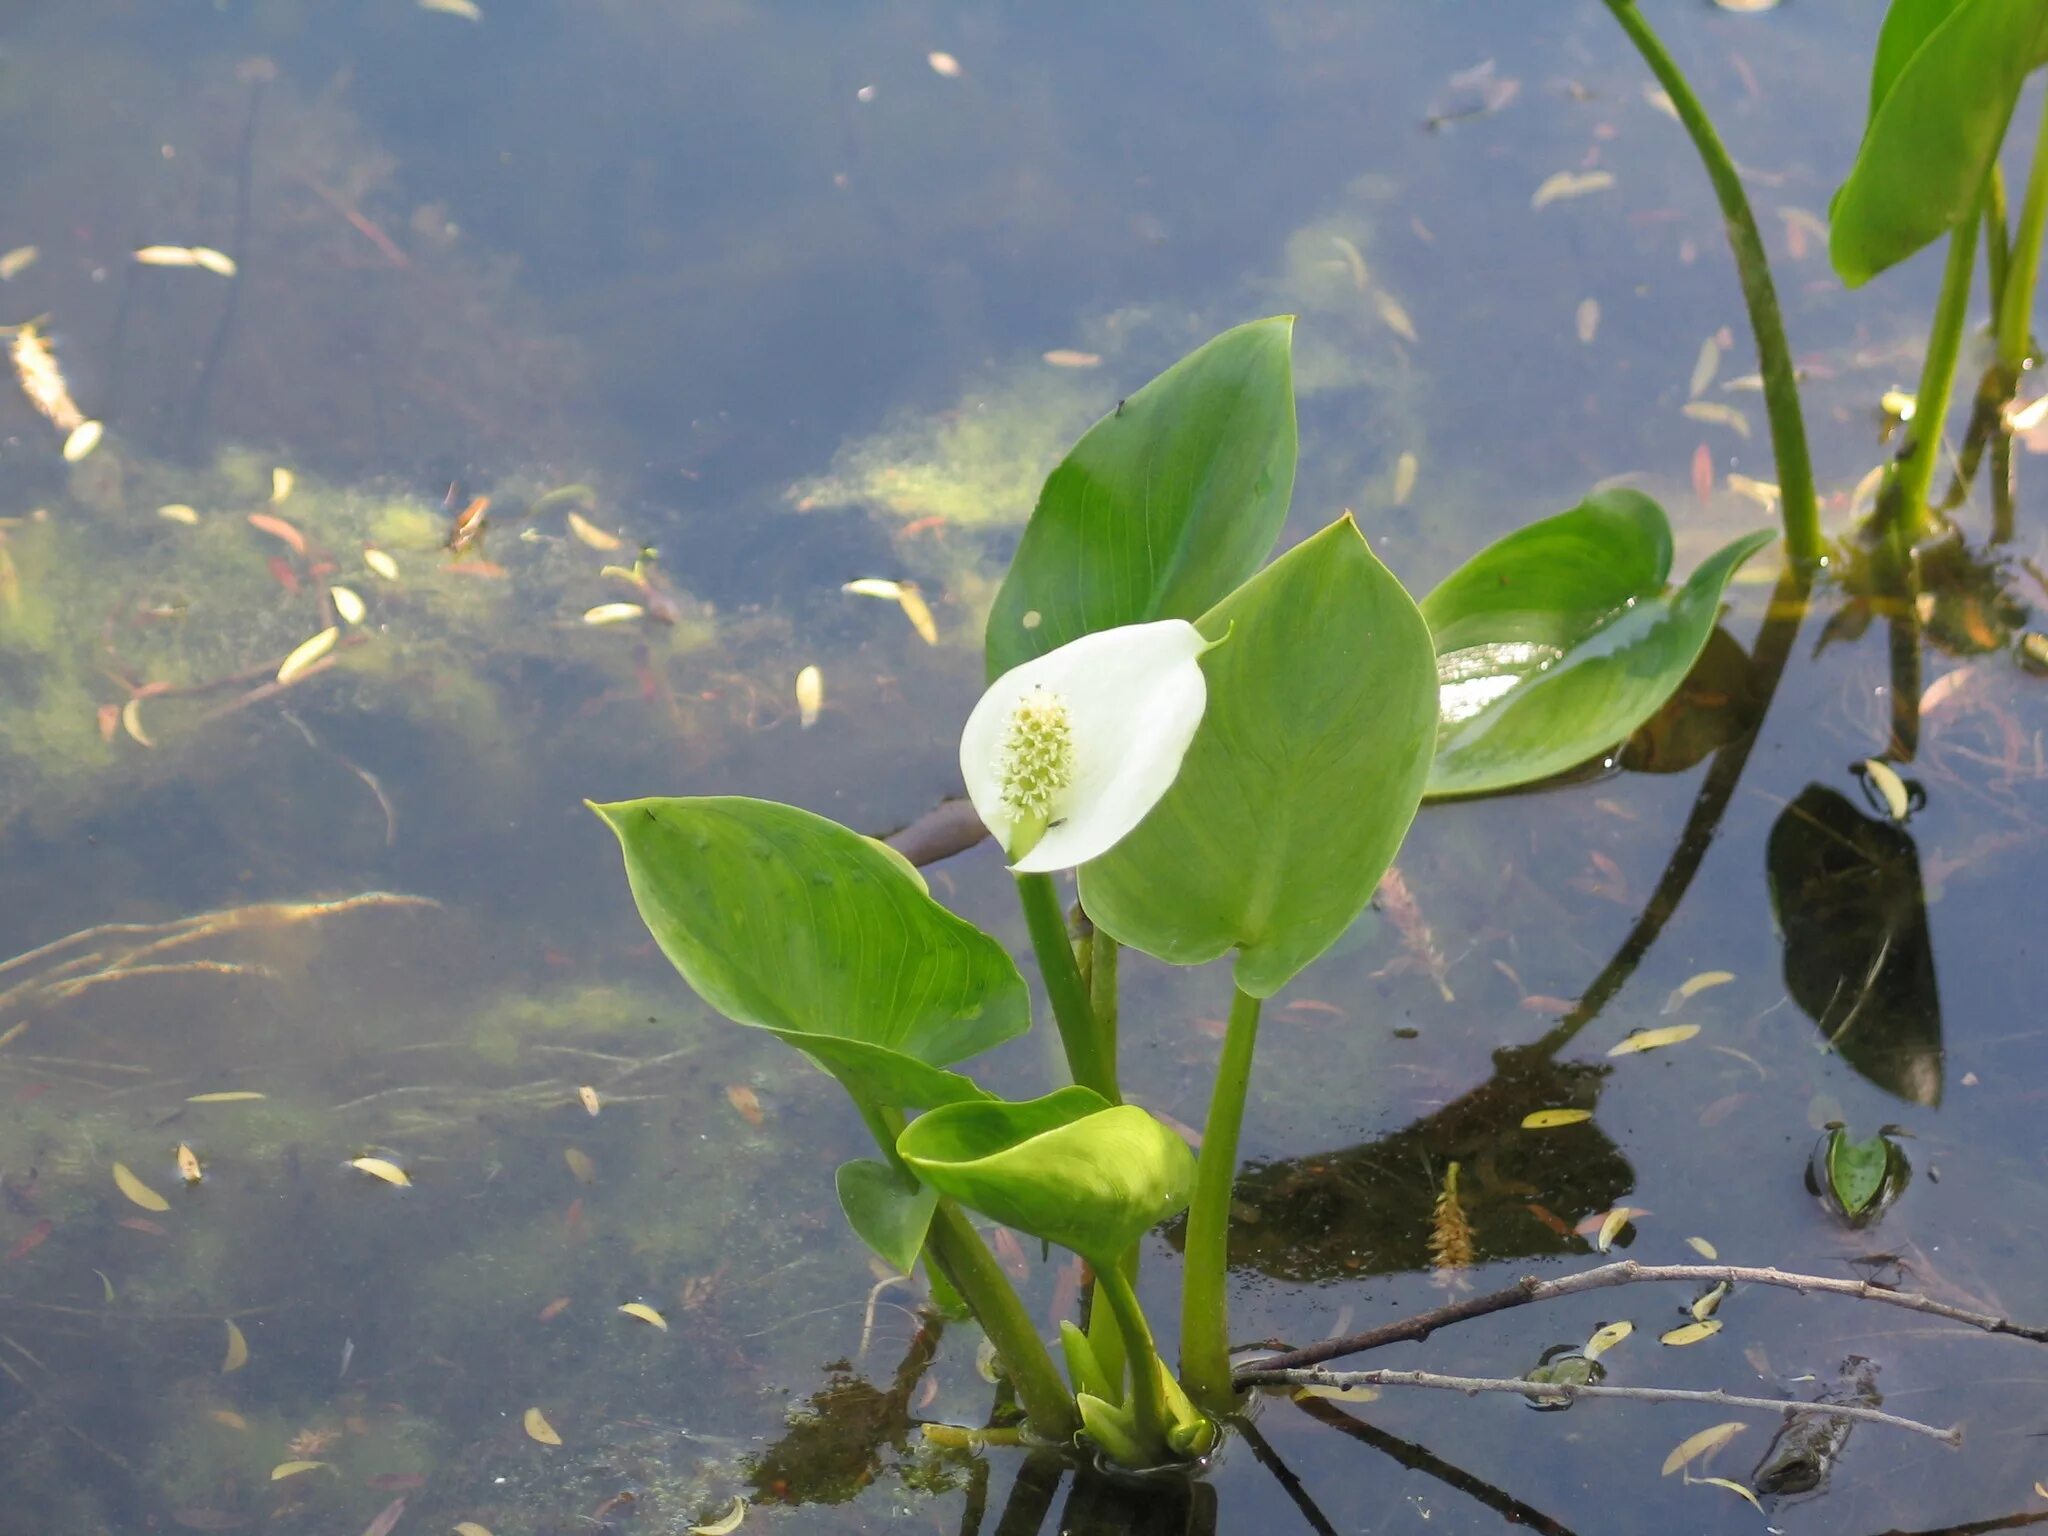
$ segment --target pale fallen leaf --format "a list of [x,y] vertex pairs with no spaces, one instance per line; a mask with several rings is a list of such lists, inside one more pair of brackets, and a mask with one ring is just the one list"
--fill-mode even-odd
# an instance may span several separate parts
[[915,631],[927,645],[936,646],[938,642],[938,633],[935,617],[916,583],[906,582],[899,585],[898,604]]
[[1391,500],[1395,507],[1405,506],[1413,492],[1419,475],[1419,459],[1412,451],[1405,451],[1398,456],[1394,467]]
[[821,669],[814,664],[803,667],[796,677],[795,694],[799,712],[800,728],[807,729],[815,724],[820,715],[824,700],[824,681]]
[[1719,1319],[1710,1319],[1679,1326],[1660,1336],[1660,1343],[1668,1346],[1679,1347],[1688,1346],[1702,1341],[1719,1332],[1723,1325]]
[[1643,98],[1647,104],[1670,117],[1675,121],[1681,121],[1675,104],[1668,92],[1659,86],[1645,82],[1642,88]]
[[1781,488],[1775,483],[1756,479],[1736,472],[1730,472],[1725,478],[1725,482],[1731,491],[1752,501],[1767,513],[1774,513],[1781,498]]
[[209,1410],[207,1416],[213,1421],[231,1429],[245,1432],[249,1429],[248,1421],[239,1413],[231,1409],[217,1408]]
[[329,654],[333,649],[341,633],[337,626],[329,626],[303,642],[290,653],[277,669],[276,680],[279,685],[288,685]]
[[1905,822],[1910,811],[1910,796],[1903,781],[1892,766],[1877,757],[1863,760],[1862,767],[1868,779],[1878,790],[1893,821]]
[[1595,1234],[1594,1247],[1601,1253],[1608,1252],[1616,1238],[1637,1216],[1649,1213],[1627,1206],[1616,1206],[1606,1213]]
[[884,578],[858,578],[842,584],[842,592],[890,601],[899,601],[903,585],[896,581]]
[[478,1523],[470,1521],[463,1521],[456,1524],[451,1528],[455,1536],[493,1536],[492,1531]]
[[422,9],[449,15],[474,22],[481,21],[483,13],[474,0],[417,0]]
[[647,1323],[664,1332],[668,1332],[668,1325],[664,1317],[652,1307],[644,1303],[632,1302],[621,1305],[617,1310],[621,1313]]
[[1580,1124],[1593,1118],[1590,1110],[1575,1108],[1553,1108],[1535,1111],[1525,1116],[1521,1123],[1522,1129],[1550,1129]]
[[180,1143],[176,1150],[176,1161],[180,1176],[187,1184],[198,1184],[203,1178],[203,1168],[199,1158],[189,1144]]
[[1692,1039],[1700,1033],[1700,1026],[1695,1024],[1678,1024],[1640,1031],[1627,1037],[1610,1048],[1606,1054],[1611,1058],[1663,1048]]
[[592,549],[607,552],[620,550],[625,542],[616,535],[596,526],[572,508],[567,514],[567,525],[576,538]]
[[1100,354],[1074,349],[1056,348],[1042,354],[1042,360],[1052,366],[1073,369],[1089,369],[1099,366],[1102,360]]
[[61,449],[62,456],[66,462],[76,463],[86,458],[100,445],[104,431],[103,424],[96,420],[86,420],[70,431]]
[[158,516],[163,519],[187,526],[197,525],[200,520],[197,510],[186,504],[167,504],[158,508]]
[[385,1507],[365,1528],[361,1536],[389,1536],[403,1514],[407,1503],[406,1497],[401,1496]]
[[199,1104],[259,1101],[267,1097],[263,1092],[245,1090],[233,1090],[206,1093],[190,1096],[185,1102]]
[[1690,379],[1688,393],[1690,398],[1696,399],[1710,386],[1718,372],[1722,358],[1722,350],[1717,339],[1711,336],[1702,341]]
[[[1688,1485],[1698,1484],[1715,1486],[1739,1495],[1761,1513],[1762,1506],[1755,1493],[1748,1487],[1733,1480],[1717,1476],[1695,1476],[1688,1474],[1684,1480]],[[1727,0],[1717,0],[1724,8],[1733,9],[1738,8]],[[1761,8],[1752,4],[1749,8]]]
[[1306,1384],[1296,1388],[1292,1395],[1296,1399],[1319,1399],[1327,1401],[1360,1403],[1376,1401],[1382,1394],[1382,1389],[1365,1385],[1344,1387],[1322,1384]]
[[1716,1246],[1704,1237],[1690,1236],[1685,1239],[1688,1246],[1710,1262],[1718,1260],[1719,1256]]
[[611,602],[591,608],[583,614],[582,621],[589,625],[606,625],[632,621],[643,617],[645,613],[644,605],[628,602]]
[[1582,173],[1562,170],[1545,179],[1531,197],[1532,210],[1540,210],[1555,201],[1580,197],[1612,188],[1615,184],[1615,178],[1610,172],[1598,171]]
[[397,1187],[410,1187],[412,1182],[406,1170],[391,1160],[373,1156],[362,1156],[350,1160],[349,1166],[364,1174]]
[[743,1084],[727,1085],[724,1091],[729,1104],[751,1125],[758,1128],[765,1123],[765,1115],[754,1089]]
[[143,726],[141,716],[142,700],[138,697],[132,697],[121,707],[120,720],[123,728],[132,739],[145,748],[152,748],[156,745]]
[[573,1176],[578,1182],[588,1185],[595,1181],[597,1174],[597,1168],[593,1159],[579,1148],[571,1146],[564,1149],[564,1159]]
[[395,581],[399,579],[399,571],[396,561],[385,551],[375,548],[366,548],[363,552],[363,560],[366,567],[374,574],[386,580]]
[[1695,1321],[1704,1321],[1715,1315],[1721,1302],[1730,1293],[1729,1283],[1724,1280],[1717,1283],[1693,1302],[1689,1309]]
[[270,500],[273,504],[282,503],[290,497],[295,486],[295,475],[291,469],[281,466],[273,467],[271,476],[272,488]]
[[230,1319],[225,1321],[226,1341],[224,1356],[220,1369],[223,1374],[235,1372],[243,1368],[248,1362],[250,1354],[246,1338],[236,1323]]
[[1685,1438],[1666,1456],[1660,1475],[1668,1476],[1689,1465],[1703,1456],[1724,1446],[1747,1427],[1742,1421],[1728,1421],[1709,1427]]
[[339,585],[329,587],[329,594],[338,616],[347,624],[353,626],[361,624],[366,616],[366,606],[362,598],[351,588]]
[[526,1434],[536,1442],[551,1446],[562,1446],[562,1439],[538,1407],[529,1407],[523,1415],[523,1426]]
[[1674,1012],[1685,1003],[1702,992],[1732,982],[1736,979],[1734,973],[1723,970],[1711,970],[1698,973],[1685,980],[1669,994],[1661,1011],[1667,1015]]
[[1597,1330],[1588,1340],[1583,1350],[1584,1357],[1590,1361],[1595,1361],[1631,1335],[1634,1330],[1632,1322],[1626,1320],[1608,1324]]
[[1718,401],[1691,400],[1682,407],[1683,414],[1689,418],[1727,427],[1745,440],[1752,434],[1747,416],[1738,409]]
[[195,265],[222,277],[233,277],[237,271],[237,263],[225,253],[211,247],[197,246],[190,249],[190,254]]
[[958,78],[962,73],[962,66],[954,56],[944,51],[932,51],[927,54],[927,63],[934,72],[945,78]]
[[1419,339],[1417,331],[1407,310],[1394,297],[1383,290],[1375,289],[1372,296],[1375,308],[1382,322],[1400,338],[1412,344],[1417,343]]
[[112,1175],[119,1192],[134,1204],[148,1211],[160,1213],[169,1211],[170,1207],[168,1200],[145,1183],[123,1163],[115,1162],[112,1166]]
[[578,1097],[587,1114],[594,1117],[600,1113],[601,1102],[598,1094],[594,1088],[588,1085],[582,1085],[577,1088]]
[[281,1481],[322,1468],[334,1470],[329,1462],[314,1460],[295,1460],[282,1463],[272,1469],[270,1476],[272,1482]]
[[39,251],[35,245],[23,245],[8,250],[4,255],[0,255],[0,281],[10,281],[26,270],[38,259]]
[[1591,344],[1595,339],[1601,319],[1601,307],[1596,299],[1589,297],[1580,302],[1575,313],[1575,327],[1578,340],[1583,344]]
[[188,247],[169,245],[151,245],[134,250],[133,259],[140,264],[164,267],[191,267],[197,264],[192,249]]

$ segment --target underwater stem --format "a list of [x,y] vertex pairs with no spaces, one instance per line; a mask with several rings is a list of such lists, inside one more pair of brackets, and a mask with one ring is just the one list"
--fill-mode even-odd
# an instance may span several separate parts
[[1781,495],[1781,513],[1788,549],[1794,564],[1810,569],[1822,559],[1824,548],[1794,363],[1786,338],[1766,250],[1736,168],[1688,81],[1632,0],[1604,0],[1608,8],[1667,93],[1706,170],[1723,214],[1727,238],[1735,261],[1758,355]]
[[1054,881],[1048,874],[1017,874],[1014,879],[1074,1083],[1096,1091],[1113,1104],[1121,1102],[1113,1054],[1105,1050],[1106,1042],[1096,1020],[1079,969]]
[[1185,1240],[1182,1315],[1181,1368],[1183,1385],[1197,1405],[1213,1413],[1227,1413],[1235,1402],[1229,1360],[1227,1306],[1228,1230],[1241,1127],[1260,1018],[1261,1001],[1239,989],[1235,993],[1203,1135]]
[[2048,219],[2048,100],[2044,100],[2043,113],[2004,288],[1996,315],[1998,363],[2010,381],[2016,381],[2027,360],[2030,348],[2030,321],[2043,241],[2044,219]]
[[[1929,492],[1941,445],[1969,301],[1980,220],[1974,217],[1959,222],[1951,232],[1946,263],[1914,407],[1912,439],[1881,501],[1880,532],[1897,536],[1906,549],[1922,540],[1930,530]],[[2009,292],[2019,274],[2009,274]]]

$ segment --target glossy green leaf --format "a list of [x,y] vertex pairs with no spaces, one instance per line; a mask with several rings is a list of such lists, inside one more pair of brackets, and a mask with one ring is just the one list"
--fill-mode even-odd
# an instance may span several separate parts
[[1103,1403],[1114,1404],[1122,1398],[1119,1386],[1111,1383],[1101,1366],[1087,1335],[1071,1321],[1062,1320],[1059,1325],[1061,1345],[1074,1393],[1090,1395]]
[[1297,443],[1291,363],[1292,316],[1252,322],[1223,333],[1165,371],[1093,426],[1049,477],[992,609],[985,640],[989,678],[1082,635],[1111,627],[1165,618],[1195,619],[1260,567],[1285,521],[1294,483]]
[[1136,1105],[1112,1105],[1089,1089],[1071,1086],[1039,1099],[1015,1103],[990,1099],[941,1107],[914,1119],[898,1138],[897,1151],[918,1177],[941,1193],[1003,1224],[1079,1252],[1098,1264],[1111,1262],[1148,1229],[1183,1209],[1191,1196],[1196,1163],[1184,1140]]
[[1361,911],[1407,832],[1428,771],[1436,695],[1429,634],[1412,600],[1346,516],[1289,551],[1197,622],[1205,637],[1223,640],[1201,658],[1209,686],[1209,705],[1174,785],[1135,831],[1080,871],[1082,903],[1094,922],[1121,942],[1176,964],[1198,964],[1237,949],[1236,984],[1254,996],[1270,996],[1339,937]]
[[942,1068],[1024,1032],[1029,1027],[1029,994],[1003,946],[934,901],[897,855],[829,820],[787,805],[737,797],[645,799],[594,807],[620,838],[634,899],[656,941],[695,991],[728,1018],[770,1031],[812,1057],[863,1103],[914,1107],[983,1097],[972,1081]]
[[838,1199],[852,1229],[870,1249],[896,1269],[908,1274],[919,1257],[938,1199],[938,1193],[882,1162],[871,1159],[855,1159],[839,1166],[835,1178]]
[[1896,0],[1886,15],[1873,70],[1870,108],[1859,152],[1830,209],[1830,254],[1836,271],[1850,287],[1858,285],[1943,235],[1974,211],[1986,175],[1998,151],[2027,73],[2048,59],[2048,7],[2035,0]]
[[1655,714],[1678,687],[1712,635],[1726,584],[1740,565],[1775,537],[1767,530],[1747,535],[1716,551],[1675,593],[1664,590],[1672,552],[1668,525],[1658,505],[1638,492],[1619,490],[1593,496],[1576,508],[1518,531],[1488,547],[1441,583],[1421,604],[1436,643],[1442,719],[1428,787],[1431,798],[1499,791],[1548,778],[1613,747]]

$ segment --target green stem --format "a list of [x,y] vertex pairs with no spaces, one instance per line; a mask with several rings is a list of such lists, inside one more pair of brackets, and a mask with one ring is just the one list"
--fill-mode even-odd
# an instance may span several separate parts
[[1991,310],[1994,317],[2001,315],[2004,306],[2012,253],[2002,167],[1994,161],[1986,184],[1982,210],[1984,248]]
[[2043,113],[2004,290],[1997,314],[1997,355],[2001,367],[2015,382],[2029,354],[2031,313],[2042,248],[2044,219],[2048,219],[2048,99],[2044,99]]
[[1942,444],[1954,376],[1968,310],[1980,219],[1974,216],[1959,222],[1951,231],[1942,284],[1930,332],[1912,419],[1913,436],[1882,501],[1881,530],[1896,534],[1907,549],[1921,541],[1930,530],[1929,491]]
[[1131,1370],[1131,1407],[1139,1437],[1164,1461],[1170,1454],[1166,1435],[1167,1419],[1160,1381],[1160,1364],[1155,1342],[1133,1286],[1119,1264],[1108,1264],[1097,1269],[1096,1282],[1099,1296],[1107,1301],[1129,1350]]
[[[928,1265],[942,1273],[966,1303],[1002,1361],[1034,1433],[1061,1444],[1072,1439],[1080,1427],[1074,1404],[1062,1377],[1023,1304],[991,1252],[954,1201],[939,1200],[924,1244]],[[890,1165],[910,1176],[895,1147],[905,1122],[900,1111],[862,1106],[859,1111]]]
[[1736,168],[1685,77],[1632,0],[1604,0],[1609,9],[1667,93],[1708,174],[1721,209],[1758,352],[1780,490],[1781,515],[1790,559],[1802,568],[1813,568],[1825,553],[1794,363],[1785,334],[1765,248]]
[[1238,989],[1235,993],[1203,1134],[1184,1248],[1181,1353],[1181,1381],[1195,1404],[1215,1414],[1228,1413],[1234,1402],[1228,1347],[1227,1289],[1229,1219],[1241,1129],[1260,1016],[1260,1000]]
[[1045,874],[1017,874],[1015,878],[1020,900],[1074,1083],[1094,1090],[1112,1103],[1121,1103],[1113,1056],[1106,1053],[1068,933],[1065,917],[1052,877]]
[[[1119,948],[1117,941],[1101,928],[1093,927],[1088,940],[1089,965],[1086,978],[1094,1024],[1106,1055],[1112,1079],[1116,1077],[1118,1044],[1118,1000],[1117,995]],[[1127,1353],[1113,1308],[1089,1308],[1087,1334],[1099,1365],[1112,1383],[1123,1383]],[[1123,1274],[1135,1288],[1139,1271],[1140,1249],[1135,1244],[1119,1258]]]

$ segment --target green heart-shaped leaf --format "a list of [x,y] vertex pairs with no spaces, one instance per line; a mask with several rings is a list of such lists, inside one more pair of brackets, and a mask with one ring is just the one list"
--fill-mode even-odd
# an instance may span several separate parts
[[971,1080],[940,1069],[1022,1033],[1029,1027],[1029,994],[1003,946],[936,903],[898,856],[836,823],[790,806],[739,797],[643,799],[594,807],[620,838],[634,899],[651,933],[694,991],[730,1019],[770,1031],[810,1055],[863,1103],[915,1108],[983,1096]]
[[898,1270],[908,1274],[919,1257],[938,1199],[938,1193],[884,1163],[870,1159],[856,1159],[840,1165],[835,1176],[836,1192],[851,1228],[872,1251]]
[[1201,633],[1218,643],[1201,658],[1209,689],[1207,709],[1173,786],[1133,832],[1079,873],[1083,905],[1093,921],[1121,942],[1176,964],[1201,964],[1237,948],[1236,984],[1254,996],[1269,996],[1339,937],[1365,905],[1411,823],[1428,770],[1436,717],[1435,675],[1429,634],[1409,595],[1377,559],[1348,515],[1286,553],[1199,620]]
[[1185,1208],[1191,1196],[1196,1162],[1182,1139],[1145,1111],[1130,1105],[1113,1105],[1087,1088],[1070,1087],[1038,1099],[1016,1103],[990,1099],[941,1107],[915,1118],[898,1138],[897,1152],[921,1180],[941,1193],[1010,1227],[1079,1252],[1100,1266],[1113,1261],[1148,1229]]
[[2027,73],[2048,59],[2048,9],[2036,0],[1893,0],[1880,34],[1865,132],[1854,165],[1830,205],[1830,256],[1839,275],[1852,288],[1907,257],[1975,214],[1977,198],[1996,156]]
[[1421,604],[1436,644],[1441,716],[1428,789],[1431,798],[1498,791],[1546,779],[1613,747],[1655,714],[1681,683],[1713,633],[1725,585],[1742,562],[1773,540],[1768,530],[1746,535],[1713,554],[1675,593],[1664,590],[1672,553],[1668,523],[1654,500],[1620,489],[1593,496],[1576,508],[1518,531],[1491,545],[1444,580]]
[[1291,363],[1292,316],[1252,322],[1223,333],[1166,370],[1093,426],[1048,478],[991,612],[985,639],[989,678],[1089,632],[1152,620],[1197,617],[1260,567],[1286,519],[1295,471],[1297,441]]

